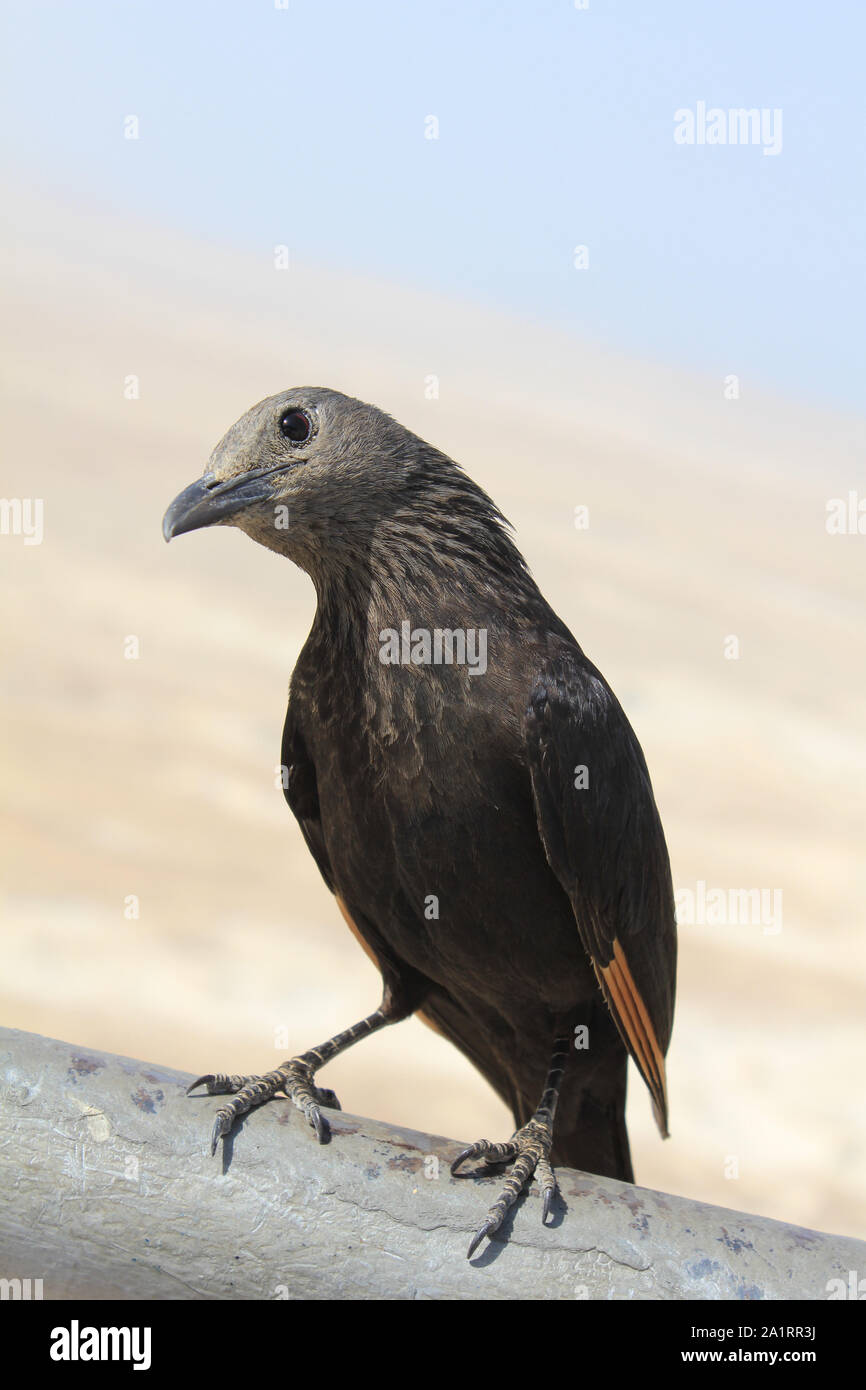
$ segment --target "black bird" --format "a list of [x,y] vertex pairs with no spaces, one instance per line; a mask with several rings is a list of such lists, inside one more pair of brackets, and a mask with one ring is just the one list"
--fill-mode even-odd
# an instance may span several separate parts
[[233,1097],[217,1112],[212,1148],[244,1112],[281,1092],[294,1100],[324,1143],[334,1094],[314,1084],[319,1067],[363,1037],[416,1012],[467,1056],[513,1111],[517,1131],[506,1143],[477,1142],[455,1160],[513,1164],[503,1190],[474,1237],[469,1253],[498,1226],[533,1174],[541,1184],[546,1219],[556,1187],[552,1162],[633,1182],[624,1111],[629,1053],[649,1090],[661,1134],[667,1135],[665,1063],[675,1001],[676,930],[668,853],[642,750],[611,688],[543,598],[493,501],[451,459],[370,405],[325,388],[299,388],[263,400],[244,415],[216,446],[203,477],[177,496],[163,519],[165,539],[212,524],[231,524],[303,568],[316,586],[317,615],[293,673],[282,746],[285,795],[320,871],[354,934],[382,972],[384,997],[377,1011],[336,1037],[260,1077],[212,1074],[194,1083]]

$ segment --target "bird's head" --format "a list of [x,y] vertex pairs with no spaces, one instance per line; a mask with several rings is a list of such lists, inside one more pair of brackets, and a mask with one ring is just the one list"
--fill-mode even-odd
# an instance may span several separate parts
[[326,388],[295,388],[259,402],[235,423],[213,451],[202,478],[183,490],[167,509],[162,526],[165,539],[214,524],[236,526],[263,545],[293,560],[311,575],[320,595],[366,591],[372,582],[405,596],[416,589],[426,591],[437,575],[443,590],[524,589],[533,603],[538,595],[504,520],[487,494],[451,459],[375,407]]
[[367,549],[377,525],[404,507],[424,458],[437,453],[383,412],[360,401],[325,388],[294,388],[263,400],[244,414],[228,431],[212,453],[203,476],[178,495],[165,513],[162,530],[166,540],[189,531],[218,524],[236,526],[265,546],[286,555],[310,571],[322,562]]

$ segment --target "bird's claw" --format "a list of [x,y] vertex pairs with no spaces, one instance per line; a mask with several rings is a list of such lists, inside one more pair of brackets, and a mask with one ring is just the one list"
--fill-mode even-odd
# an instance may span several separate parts
[[219,1140],[229,1132],[232,1126],[233,1118],[227,1115],[224,1107],[217,1112],[212,1132],[211,1141],[211,1156],[215,1155]]
[[472,1176],[468,1174],[458,1174],[458,1170],[463,1163],[471,1159],[484,1158],[485,1169],[513,1160],[517,1154],[517,1145],[512,1141],[499,1144],[483,1139],[472,1144],[462,1151],[452,1163],[450,1169],[452,1176]]
[[462,1151],[451,1165],[452,1176],[470,1176],[457,1173],[460,1166],[469,1159],[483,1158],[486,1168],[511,1161],[513,1167],[498,1198],[491,1206],[483,1223],[472,1238],[467,1255],[471,1259],[483,1239],[492,1235],[501,1225],[509,1208],[514,1204],[534,1175],[540,1184],[543,1196],[542,1222],[547,1222],[557,1190],[557,1183],[549,1157],[552,1140],[552,1129],[548,1119],[535,1117],[513,1135],[509,1142],[496,1144],[486,1140],[478,1141]]
[[201,1076],[187,1088],[186,1094],[189,1095],[200,1086],[205,1086],[209,1095],[235,1092],[241,1089],[243,1085],[256,1080],[258,1078],[216,1073]]
[[471,1259],[483,1239],[491,1234],[497,1228],[498,1222],[493,1222],[487,1219],[475,1234],[470,1243],[467,1253],[467,1258]]
[[547,1156],[543,1156],[537,1163],[534,1176],[541,1188],[543,1200],[542,1223],[546,1224],[551,1211],[554,1199],[558,1191],[558,1186],[554,1170]]
[[316,1134],[319,1143],[327,1143],[330,1136],[330,1126],[321,1109],[341,1109],[339,1100],[332,1090],[314,1085],[314,1070],[305,1060],[297,1058],[288,1061],[273,1071],[260,1076],[246,1076],[217,1073],[201,1076],[187,1090],[188,1095],[200,1086],[205,1086],[208,1095],[231,1094],[233,1098],[217,1110],[211,1137],[211,1155],[215,1154],[220,1139],[229,1135],[237,1120],[251,1109],[266,1103],[278,1092],[283,1092],[304,1114]]

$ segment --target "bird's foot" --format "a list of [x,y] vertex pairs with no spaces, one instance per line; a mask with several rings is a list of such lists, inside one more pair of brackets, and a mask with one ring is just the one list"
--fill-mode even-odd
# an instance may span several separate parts
[[475,1234],[470,1244],[467,1257],[471,1258],[485,1236],[490,1237],[501,1225],[508,1210],[515,1202],[534,1175],[539,1182],[543,1196],[542,1221],[546,1221],[558,1187],[550,1160],[550,1152],[552,1144],[552,1124],[546,1116],[535,1116],[514,1133],[510,1141],[503,1143],[480,1140],[461,1152],[451,1165],[451,1173],[456,1176],[462,1164],[472,1159],[483,1158],[486,1169],[505,1163],[514,1163],[500,1196],[490,1208],[484,1221]]
[[188,1088],[187,1095],[200,1086],[205,1086],[209,1095],[231,1094],[233,1098],[217,1111],[211,1138],[211,1154],[215,1153],[219,1140],[229,1135],[237,1120],[251,1109],[266,1103],[277,1093],[284,1093],[306,1116],[320,1143],[328,1142],[330,1128],[321,1108],[340,1109],[340,1104],[333,1091],[317,1087],[314,1083],[315,1068],[303,1058],[295,1058],[284,1063],[271,1072],[258,1076],[211,1074],[200,1077]]

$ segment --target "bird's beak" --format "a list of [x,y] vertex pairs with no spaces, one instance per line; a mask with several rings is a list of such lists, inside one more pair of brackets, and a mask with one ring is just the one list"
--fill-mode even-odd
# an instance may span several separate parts
[[170,505],[163,519],[163,535],[167,542],[178,535],[225,521],[251,504],[271,500],[273,492],[267,481],[271,473],[283,470],[271,469],[246,474],[225,483],[217,484],[198,480],[182,491]]

